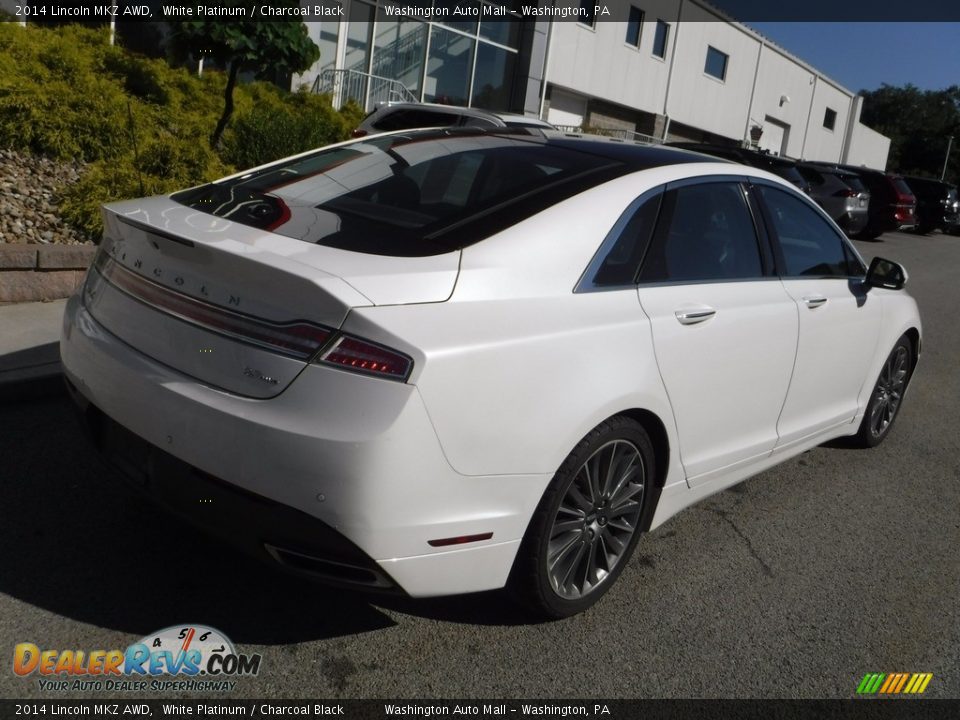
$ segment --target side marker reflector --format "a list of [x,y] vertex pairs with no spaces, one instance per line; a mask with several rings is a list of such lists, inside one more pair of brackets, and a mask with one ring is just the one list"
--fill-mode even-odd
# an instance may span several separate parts
[[460,536],[441,539],[429,540],[428,544],[433,547],[439,547],[463,544],[481,541],[490,539],[494,536],[492,532],[465,536]]

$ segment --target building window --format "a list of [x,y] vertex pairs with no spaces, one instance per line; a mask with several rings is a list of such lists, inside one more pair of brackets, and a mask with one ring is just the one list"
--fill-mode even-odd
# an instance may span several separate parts
[[641,34],[641,29],[644,17],[643,11],[638,8],[631,6],[627,25],[625,42],[634,47],[639,47]]
[[482,42],[477,51],[471,106],[496,111],[505,111],[510,109],[510,104],[517,54]]
[[826,108],[823,122],[823,126],[828,129],[832,131],[835,127],[836,115],[836,111],[830,108]]
[[709,75],[723,81],[726,75],[729,56],[713,47],[708,45],[707,51],[704,72]]
[[579,22],[584,25],[591,27],[594,27],[595,21],[595,0],[581,0],[580,7]]
[[428,58],[424,91],[424,101],[443,104],[467,106],[469,98],[468,91],[472,72],[475,40],[435,25],[431,29],[429,54]]
[[660,58],[665,58],[667,50],[669,35],[670,25],[662,20],[658,20],[656,26],[654,41],[653,55]]

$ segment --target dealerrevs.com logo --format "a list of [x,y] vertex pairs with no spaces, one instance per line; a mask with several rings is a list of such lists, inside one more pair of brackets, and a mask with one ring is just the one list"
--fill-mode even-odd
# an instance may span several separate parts
[[16,675],[24,677],[38,676],[39,689],[45,691],[229,691],[235,689],[237,677],[258,675],[260,669],[262,655],[239,653],[226,635],[213,628],[200,625],[171,626],[147,636],[123,650],[42,649],[34,643],[27,642],[16,644],[13,657],[13,670]]

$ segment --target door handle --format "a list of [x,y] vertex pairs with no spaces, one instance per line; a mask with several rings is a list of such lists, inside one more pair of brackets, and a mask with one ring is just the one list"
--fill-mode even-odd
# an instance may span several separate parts
[[684,325],[690,325],[700,323],[710,319],[716,314],[716,310],[709,307],[701,307],[701,308],[681,310],[675,311],[675,315],[678,321]]
[[815,309],[822,306],[827,303],[827,298],[823,296],[807,296],[802,298],[803,301],[806,306],[811,309]]

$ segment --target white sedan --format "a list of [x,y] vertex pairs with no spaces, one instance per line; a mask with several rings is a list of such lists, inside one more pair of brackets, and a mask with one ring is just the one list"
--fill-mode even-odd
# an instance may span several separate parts
[[310,152],[182,192],[105,206],[105,234],[84,286],[66,307],[61,348],[67,383],[102,454],[156,499],[283,567],[332,582],[423,597],[508,587],[542,615],[560,618],[586,609],[614,584],[640,536],[691,504],[834,437],[852,436],[864,447],[883,441],[895,420],[920,352],[921,328],[916,302],[902,290],[907,275],[897,263],[878,259],[868,267],[830,218],[789,184],[765,172],[679,150],[524,131],[424,130],[374,136]]

